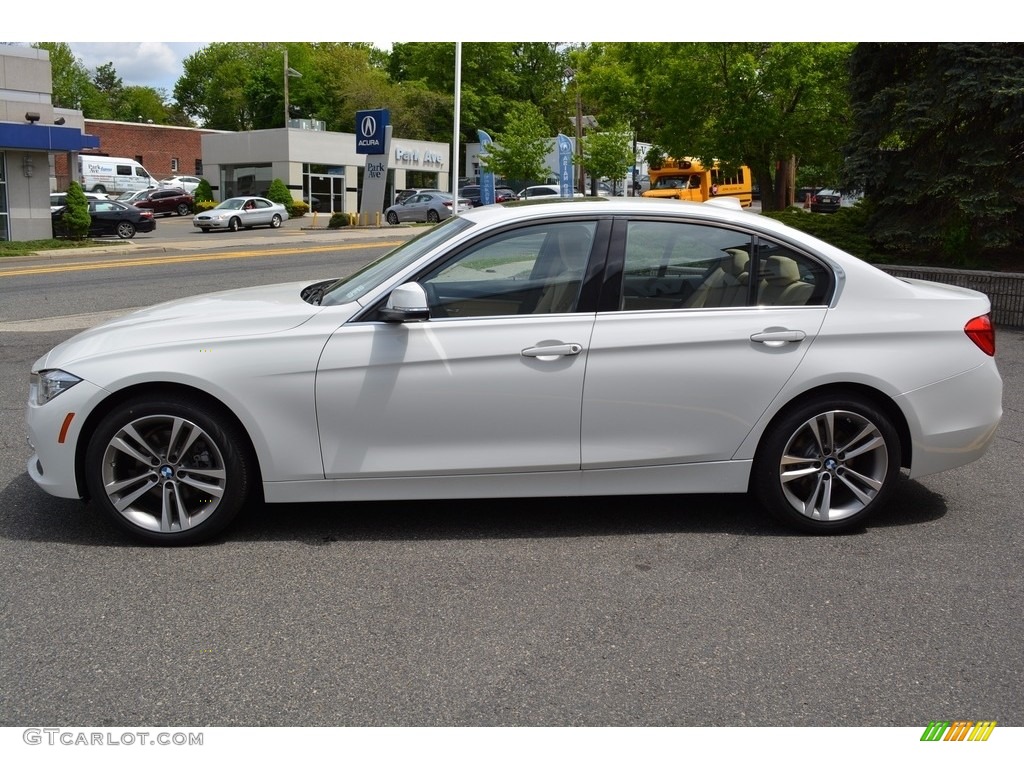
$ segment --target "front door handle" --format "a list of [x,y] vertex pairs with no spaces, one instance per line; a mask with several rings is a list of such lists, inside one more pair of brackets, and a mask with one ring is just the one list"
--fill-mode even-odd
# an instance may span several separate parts
[[789,343],[799,342],[806,338],[805,332],[798,330],[790,330],[781,329],[777,330],[768,330],[751,335],[750,339],[754,342],[761,343],[769,347],[781,347]]
[[559,357],[579,355],[583,348],[581,344],[574,343],[543,346],[535,346],[522,350],[521,354],[525,357],[536,358],[542,360],[551,360]]

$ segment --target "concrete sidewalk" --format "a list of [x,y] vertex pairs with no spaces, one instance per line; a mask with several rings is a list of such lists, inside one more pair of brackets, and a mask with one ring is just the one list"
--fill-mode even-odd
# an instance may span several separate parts
[[318,244],[383,241],[392,242],[408,240],[424,231],[424,226],[399,225],[394,226],[329,228],[323,227],[290,228],[282,235],[266,236],[266,230],[238,233],[223,232],[195,233],[195,238],[153,241],[148,239],[138,240],[97,239],[94,246],[36,251],[18,256],[4,257],[1,261],[30,258],[55,259],[97,255],[121,254],[127,256],[141,255],[147,253],[171,253],[225,248],[256,247],[285,247],[302,243]]

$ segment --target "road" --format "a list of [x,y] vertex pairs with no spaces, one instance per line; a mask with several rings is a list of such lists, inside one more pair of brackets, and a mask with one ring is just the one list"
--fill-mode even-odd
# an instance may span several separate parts
[[47,497],[27,477],[23,414],[30,365],[90,317],[202,290],[341,273],[379,253],[384,243],[320,242],[286,232],[255,244],[232,241],[219,254],[150,250],[148,259],[79,256],[0,261],[0,550],[4,571],[0,633],[0,725],[74,724],[92,727],[145,724],[287,726],[925,726],[933,719],[996,719],[1000,725],[1024,725],[1024,587],[1020,567],[1024,450],[1024,334],[1006,331],[999,335],[999,360],[1006,383],[1005,416],[993,448],[980,462],[954,472],[902,483],[890,508],[861,533],[829,538],[794,535],[768,522],[744,497],[714,497],[347,504],[253,508],[226,538],[208,546],[170,550],[135,545],[110,528],[93,507]]

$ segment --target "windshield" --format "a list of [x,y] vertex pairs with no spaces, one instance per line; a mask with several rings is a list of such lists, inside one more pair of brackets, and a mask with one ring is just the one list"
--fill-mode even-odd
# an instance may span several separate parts
[[474,224],[464,218],[450,218],[397,248],[353,274],[338,281],[328,287],[320,303],[324,305],[337,305],[357,300],[370,290],[413,263],[442,242],[455,236]]
[[237,210],[241,208],[244,202],[243,198],[231,198],[220,203],[216,208]]

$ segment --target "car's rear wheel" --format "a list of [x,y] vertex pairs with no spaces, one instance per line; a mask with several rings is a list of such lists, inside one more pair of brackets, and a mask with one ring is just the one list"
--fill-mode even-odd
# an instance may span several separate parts
[[751,488],[759,501],[778,519],[789,526],[813,533],[838,533],[858,527],[885,502],[899,476],[901,461],[899,437],[889,417],[868,400],[854,395],[837,397],[818,397],[798,405],[786,412],[773,424],[763,440],[754,463]]
[[119,527],[140,539],[163,544],[193,544],[217,534],[235,518],[246,500],[252,476],[251,462],[245,449],[246,442],[229,419],[200,400],[186,396],[164,395],[152,398],[140,397],[123,403],[105,417],[94,432],[87,447],[85,461],[86,482],[91,496]]
[[228,229],[233,232],[239,231],[241,223],[238,217],[232,217],[229,222]]
[[276,214],[272,217],[270,226],[273,228],[279,228],[282,223],[282,219],[280,215]]
[[397,225],[399,222],[398,214],[393,211],[389,211],[386,215],[386,218],[389,224],[393,225]]
[[191,211],[190,206],[185,203],[180,203],[177,207],[176,211],[179,216],[184,216],[188,215]]
[[118,237],[122,239],[131,239],[136,233],[136,227],[130,222],[126,221],[122,221],[117,224],[116,231]]
[[440,218],[437,212],[433,210],[428,210],[427,215],[427,221],[431,223],[435,223],[439,222]]
[[106,189],[104,185],[98,184],[93,187],[92,192],[104,195],[106,194]]

